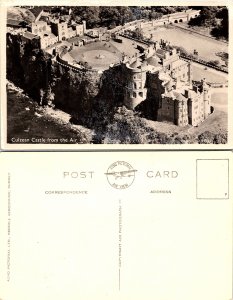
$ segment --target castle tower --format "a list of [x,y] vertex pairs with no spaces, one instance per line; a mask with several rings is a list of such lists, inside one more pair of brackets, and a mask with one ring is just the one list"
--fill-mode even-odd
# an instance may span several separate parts
[[192,70],[192,65],[190,60],[188,63],[188,82],[191,87],[192,83],[192,77],[193,79]]
[[51,26],[52,32],[53,33],[57,36],[59,41],[64,40],[70,36],[68,36],[68,32],[67,23],[65,22],[61,22],[55,21],[57,22],[51,22]]
[[86,21],[83,20],[82,22],[83,24],[83,34],[87,33],[86,32]]
[[135,61],[135,62],[130,65],[128,63],[126,64],[127,80],[124,97],[124,103],[127,108],[132,110],[143,101],[146,100],[147,93],[147,89],[145,88],[146,78],[147,67],[138,60]]
[[188,98],[187,105],[188,103],[188,123],[191,125],[193,125],[193,100],[192,98]]
[[154,43],[154,47],[155,51],[159,49],[161,49],[160,45],[158,41],[155,41]]
[[208,84],[207,85],[206,80],[205,78],[201,81],[202,91],[204,106],[204,119],[206,119],[210,113],[210,105],[211,97],[210,88]]
[[174,114],[175,124],[182,127],[187,125],[188,123],[188,107],[187,100],[183,95],[179,94],[176,99],[175,101]]

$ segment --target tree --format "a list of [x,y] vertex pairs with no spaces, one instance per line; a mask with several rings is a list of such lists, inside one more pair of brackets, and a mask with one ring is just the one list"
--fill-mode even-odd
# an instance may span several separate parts
[[141,28],[137,28],[133,31],[131,31],[131,36],[136,39],[142,40],[143,38],[143,33]]
[[120,6],[116,7],[112,6],[102,6],[104,7],[100,7],[100,10],[99,17],[101,21],[101,24],[104,25],[109,26],[114,23],[118,26],[119,25],[123,25],[127,22],[131,21],[133,18],[133,14],[130,8],[126,6]]
[[160,12],[158,12],[152,11],[150,14],[150,19],[158,19],[162,17],[164,15]]
[[218,60],[210,60],[208,63],[213,66],[219,66],[220,65],[220,61]]
[[212,144],[215,136],[214,135],[214,134],[208,131],[206,131],[204,132],[199,135],[198,136],[198,143],[201,144]]
[[87,24],[87,27],[92,28],[98,26],[100,22],[99,14],[100,8],[97,6],[76,6],[73,10],[71,16],[71,18],[77,22],[79,22],[85,20]]
[[200,15],[195,18],[191,19],[188,24],[191,26],[203,26],[208,27],[211,29],[210,33],[214,36],[218,38],[223,37],[226,39],[228,39],[229,32],[228,27],[229,22],[228,9],[225,7],[213,6],[209,6],[211,7],[202,7],[200,13]]

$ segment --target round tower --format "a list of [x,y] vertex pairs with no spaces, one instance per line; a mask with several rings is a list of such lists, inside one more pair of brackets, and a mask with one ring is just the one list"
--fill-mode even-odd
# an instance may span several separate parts
[[132,110],[143,101],[146,100],[147,93],[147,89],[145,88],[146,78],[147,67],[146,64],[141,64],[140,60],[136,60],[135,62],[130,65],[128,63],[126,64],[127,80],[126,89],[125,87],[124,103],[127,108]]

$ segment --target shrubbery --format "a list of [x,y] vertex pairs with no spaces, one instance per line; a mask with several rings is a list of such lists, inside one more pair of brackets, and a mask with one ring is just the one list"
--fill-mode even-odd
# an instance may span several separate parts
[[200,15],[199,15],[195,18],[190,19],[189,24],[191,26],[202,26],[211,28],[211,34],[217,38],[224,38],[228,40],[229,31],[228,30],[228,19],[229,19],[227,7],[215,6],[210,6],[208,7],[204,6],[206,7],[201,7]]
[[220,133],[216,134],[208,131],[206,131],[198,135],[198,143],[201,144],[226,144],[227,142],[227,133]]
[[227,143],[227,134],[223,133],[217,134],[207,131],[198,135],[193,135],[185,133],[175,133],[171,134],[162,132],[160,132],[154,128],[150,121],[146,119],[142,118],[136,113],[132,111],[128,110],[124,107],[118,109],[110,123],[107,126],[105,132],[103,132],[103,136],[102,143],[109,144],[223,144]]

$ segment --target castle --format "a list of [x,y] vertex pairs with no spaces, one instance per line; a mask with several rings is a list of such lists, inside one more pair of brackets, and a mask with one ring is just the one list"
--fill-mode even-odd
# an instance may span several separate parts
[[12,29],[17,30],[21,35],[26,43],[30,43],[36,45],[41,49],[45,49],[56,44],[57,43],[68,39],[74,37],[83,37],[86,33],[86,22],[84,21],[80,24],[78,24],[73,21],[71,21],[69,16],[60,18],[53,16],[46,12],[42,10],[37,17],[34,22],[28,25],[26,29],[21,27],[19,24],[15,25],[16,22],[12,23],[12,19],[7,21],[7,26],[12,33]]
[[[122,59],[117,65],[121,67],[122,77],[124,89],[123,101],[125,106],[131,110],[135,110],[142,103],[148,99],[148,89],[153,95],[153,105],[157,107],[157,114],[155,118],[158,121],[166,121],[181,126],[191,125],[196,126],[207,118],[211,112],[211,90],[205,79],[200,80],[194,84],[192,78],[192,66],[191,62],[180,58],[180,54],[178,50],[162,40],[159,42],[141,42],[134,41],[141,54],[136,53],[130,57],[126,55],[122,55]],[[41,15],[30,25],[28,29],[18,33],[24,42],[36,45],[42,50],[52,46],[56,51],[56,56],[53,60],[53,63],[60,63],[62,60],[57,51],[56,44],[72,37],[80,37],[85,41],[85,35],[88,35],[85,21],[81,24],[77,24],[41,13]],[[122,36],[129,38],[125,34],[125,25],[118,33],[114,33],[115,40],[120,40]],[[84,67],[73,66],[71,62],[64,62],[64,67],[69,67],[73,70],[83,71]],[[81,43],[75,44],[81,47],[86,43]],[[74,45],[71,46],[66,52],[73,49]],[[109,64],[109,68],[114,68],[114,65]],[[93,36],[99,36],[97,31]],[[92,37],[91,42],[97,40]],[[93,34],[93,30],[89,33]],[[111,30],[109,34],[111,37]]]
[[80,24],[72,23],[69,27],[67,21],[65,21],[58,19],[53,18],[49,20],[49,24],[48,26],[48,21],[40,21],[40,20],[32,23],[30,28],[29,29],[33,35],[41,37],[40,38],[40,49],[44,49],[52,45],[53,45],[59,41],[63,41],[69,38],[71,38],[77,36],[82,36],[85,34],[86,30],[86,23],[84,20],[82,24]]
[[129,109],[134,109],[142,102],[146,100],[147,96],[147,88],[146,83],[148,74],[152,74],[154,79],[151,83],[154,87],[155,98],[158,102],[158,121],[167,121],[180,126],[192,125],[196,126],[207,118],[211,112],[211,89],[204,78],[198,83],[192,84],[192,67],[191,62],[181,59],[178,50],[170,47],[162,41],[160,44],[156,43],[148,48],[144,59],[137,58],[133,63],[125,62],[125,69],[128,75],[127,85],[125,91],[124,104]]

